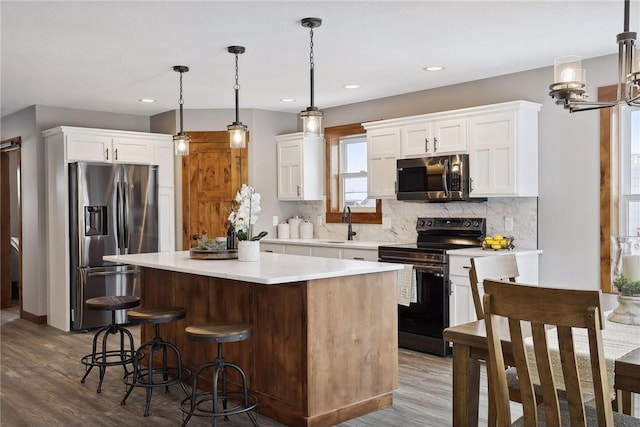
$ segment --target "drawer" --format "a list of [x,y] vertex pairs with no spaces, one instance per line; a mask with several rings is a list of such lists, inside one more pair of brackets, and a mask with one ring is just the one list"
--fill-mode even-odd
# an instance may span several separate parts
[[449,255],[449,274],[451,275],[468,277],[471,266],[470,260],[471,256],[453,256]]
[[377,248],[374,250],[361,249],[357,249],[343,248],[342,253],[341,259],[350,259],[372,261],[378,261],[378,253]]
[[311,256],[311,248],[310,246],[302,245],[283,245],[284,247],[284,254],[298,255]]
[[261,242],[260,245],[260,249],[262,252],[266,252],[284,254],[284,245],[280,244],[267,243]]
[[316,257],[335,258],[340,258],[340,248],[331,247],[315,246],[311,246],[311,255]]

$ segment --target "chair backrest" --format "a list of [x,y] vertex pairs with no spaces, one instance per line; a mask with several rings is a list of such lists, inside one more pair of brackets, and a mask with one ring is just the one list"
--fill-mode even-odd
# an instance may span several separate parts
[[[586,426],[585,410],[574,346],[572,328],[587,329],[590,362],[597,416],[597,426],[612,426],[613,422],[609,386],[602,344],[601,331],[603,323],[600,305],[600,291],[570,290],[501,282],[488,279],[483,282],[485,294],[483,298],[489,355],[487,369],[492,381],[496,405],[498,425],[511,425],[509,397],[505,367],[505,356],[511,365],[516,367],[519,379],[525,425],[537,425],[536,399],[531,378],[533,371],[528,361],[525,338],[530,336],[533,342],[537,374],[542,388],[546,425],[560,425],[560,409],[556,383],[552,373],[548,337],[557,334],[564,383],[571,426]],[[510,335],[511,354],[505,353],[500,339]],[[509,333],[505,335],[505,321],[506,317]],[[555,325],[556,331],[549,328]]]
[[469,274],[470,283],[476,316],[478,320],[484,318],[484,314],[482,306],[482,299],[479,292],[478,283],[482,283],[487,278],[505,280],[515,282],[519,274],[516,255],[512,254],[499,255],[471,258],[471,267]]

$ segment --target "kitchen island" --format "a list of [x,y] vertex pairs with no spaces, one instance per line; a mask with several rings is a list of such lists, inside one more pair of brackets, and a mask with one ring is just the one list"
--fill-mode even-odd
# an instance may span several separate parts
[[[267,253],[261,253],[259,262],[242,262],[235,260],[190,260],[188,251],[103,257],[109,261],[141,266],[141,307],[176,305],[188,308],[186,319],[162,325],[163,338],[174,342],[181,350],[184,364],[191,369],[215,358],[215,346],[187,341],[183,328],[192,324],[210,322],[247,322],[253,325],[252,337],[245,341],[225,344],[225,359],[239,364],[247,374],[250,389],[259,399],[258,412],[289,426],[330,426],[393,404],[392,392],[397,386],[397,271],[404,267],[399,264],[394,264]],[[142,325],[142,341],[152,337],[151,325]]]

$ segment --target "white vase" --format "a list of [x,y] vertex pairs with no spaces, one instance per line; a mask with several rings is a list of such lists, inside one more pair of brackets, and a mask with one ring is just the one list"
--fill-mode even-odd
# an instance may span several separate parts
[[608,317],[608,320],[619,323],[634,325],[640,325],[640,296],[628,296],[618,295],[617,299],[619,304]]
[[253,262],[260,260],[260,242],[258,241],[243,240],[238,242],[238,261]]

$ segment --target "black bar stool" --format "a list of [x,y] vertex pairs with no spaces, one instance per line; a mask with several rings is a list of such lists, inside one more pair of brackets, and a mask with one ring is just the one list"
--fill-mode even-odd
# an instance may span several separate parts
[[[214,361],[205,363],[199,367],[193,379],[192,395],[183,400],[180,408],[184,414],[184,419],[182,427],[186,426],[192,416],[207,416],[212,417],[212,426],[217,427],[218,418],[223,417],[226,421],[229,416],[243,413],[247,414],[253,426],[258,427],[256,416],[251,412],[257,405],[257,397],[248,393],[246,374],[238,365],[225,361],[222,352],[222,344],[226,342],[235,342],[245,340],[251,336],[252,329],[251,325],[243,323],[236,323],[232,324],[210,324],[190,326],[185,329],[188,338],[192,341],[217,344],[217,356]],[[213,370],[213,391],[198,392],[197,384],[200,374],[207,369]],[[236,371],[242,379],[242,385],[241,390],[229,390],[227,386],[228,368]],[[222,379],[222,389],[218,391],[218,383],[221,375]]]
[[[111,324],[101,328],[95,333],[93,340],[92,353],[84,356],[81,361],[85,366],[86,371],[80,382],[83,383],[95,365],[99,368],[99,381],[97,392],[101,394],[101,388],[107,366],[122,366],[124,370],[124,375],[128,375],[127,364],[132,364],[134,351],[134,342],[132,334],[127,329],[116,323],[116,310],[127,309],[139,306],[140,302],[140,298],[135,296],[104,296],[93,298],[86,300],[86,304],[89,309],[96,310],[111,311]],[[111,335],[119,335],[120,339],[119,348],[115,349],[108,349],[108,337]],[[101,349],[98,349],[98,341],[101,337]],[[124,340],[128,337],[128,343]]]
[[[134,387],[144,387],[146,391],[146,402],[144,416],[148,417],[153,389],[157,387],[165,387],[165,392],[169,394],[169,386],[176,384],[180,385],[188,397],[189,393],[183,382],[191,376],[191,372],[187,369],[182,367],[182,360],[180,350],[172,343],[165,341],[160,335],[160,324],[183,319],[186,315],[186,309],[181,307],[160,307],[153,308],[130,310],[127,318],[134,323],[153,323],[155,327],[155,335],[153,339],[141,345],[136,351],[133,362],[134,370],[124,376],[123,381],[128,387],[121,404],[125,405],[127,399]],[[170,352],[175,358],[175,366],[169,366],[169,356]],[[145,368],[141,362],[145,357],[147,361]]]

